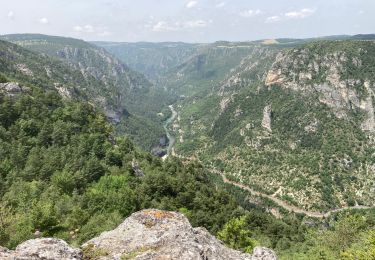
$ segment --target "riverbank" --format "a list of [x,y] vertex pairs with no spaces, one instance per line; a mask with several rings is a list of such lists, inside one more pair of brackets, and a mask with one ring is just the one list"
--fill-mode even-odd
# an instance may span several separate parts
[[172,113],[171,117],[167,119],[163,126],[168,140],[167,154],[162,157],[163,161],[164,160],[171,154],[173,147],[175,143],[175,136],[172,135],[169,129],[169,126],[173,123],[176,118],[178,114],[176,110],[174,109],[173,105],[169,105],[169,109],[170,109]]

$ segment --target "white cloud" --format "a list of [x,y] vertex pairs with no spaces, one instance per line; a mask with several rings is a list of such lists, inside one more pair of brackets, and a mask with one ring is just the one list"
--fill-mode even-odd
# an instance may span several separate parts
[[240,16],[248,18],[251,17],[256,16],[262,14],[262,11],[258,9],[256,10],[248,9],[250,10],[245,10],[241,12],[240,11]]
[[15,16],[14,12],[13,11],[9,11],[7,16],[10,20],[14,20]]
[[173,26],[164,21],[160,21],[158,22],[152,27],[152,31],[157,32],[175,31],[178,29],[176,26]]
[[188,21],[183,24],[183,27],[186,28],[198,28],[207,27],[208,24],[213,22],[211,21],[207,21],[209,22],[202,20],[196,20],[192,21]]
[[94,34],[100,37],[104,37],[107,36],[112,35],[112,32],[108,31],[108,28],[104,26],[96,26],[98,27],[88,24],[86,25],[82,25],[84,26],[78,25],[74,26],[73,29],[76,32],[82,34],[82,33],[89,34]]
[[186,5],[187,8],[195,8],[193,7],[197,6],[198,2],[196,1],[189,1]]
[[294,19],[303,19],[308,17],[314,14],[315,13],[315,9],[303,8],[305,9],[303,9],[296,11],[287,12],[282,14],[269,17],[266,19],[266,23],[273,23],[285,20]]
[[[187,21],[181,22],[177,22],[171,23],[173,22],[160,21],[155,24],[151,27],[153,32],[165,32],[176,31],[180,31],[198,28],[203,28],[214,22],[211,20],[206,21],[204,20],[189,20]],[[146,26],[147,29],[150,26]]]
[[307,17],[310,16],[315,13],[315,10],[307,8],[305,8],[298,11],[294,11],[285,13],[285,17],[292,19],[302,19]]
[[86,25],[82,26],[76,25],[78,26],[74,26],[73,29],[74,31],[79,32],[90,33],[94,33],[95,31],[94,26],[90,25]]
[[221,8],[224,7],[226,3],[225,2],[221,2],[217,4],[216,5],[215,7],[217,8]]
[[44,18],[40,18],[39,21],[38,19],[39,23],[44,24],[48,24],[49,22],[49,21],[46,17],[42,17]]
[[267,18],[266,21],[268,23],[272,23],[277,22],[282,20],[282,18],[280,16],[276,15],[277,16],[272,16]]

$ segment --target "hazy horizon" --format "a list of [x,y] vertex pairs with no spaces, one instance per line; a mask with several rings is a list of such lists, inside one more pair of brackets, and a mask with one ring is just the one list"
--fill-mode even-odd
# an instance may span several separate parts
[[330,35],[323,35],[314,37],[296,38],[283,37],[277,38],[267,38],[250,40],[240,41],[217,40],[216,41],[208,42],[199,42],[177,41],[122,41],[100,40],[87,40],[77,37],[68,36],[37,33],[24,33],[4,34],[0,34],[0,36],[4,37],[12,35],[37,35],[54,37],[73,38],[71,39],[81,40],[94,43],[97,42],[108,43],[108,44],[112,43],[116,44],[127,43],[131,44],[134,43],[154,43],[159,44],[166,43],[170,43],[193,44],[210,44],[218,42],[254,42],[266,40],[289,39],[295,40],[316,39],[336,37],[343,37],[347,36],[349,37],[359,35],[374,35],[375,37],[375,33],[369,32],[370,33],[352,34]]
[[351,35],[372,33],[375,22],[373,15],[375,11],[375,1],[363,0],[292,0],[288,1],[270,0],[266,1],[228,0],[162,0],[158,1],[142,0],[135,2],[128,0],[94,0],[90,1],[78,0],[43,0],[37,1],[15,0],[2,3],[2,9],[0,13],[0,34],[34,33],[70,37],[91,41],[134,42],[175,42],[208,43],[219,41],[251,41],[263,39],[288,38],[311,38],[335,35]]

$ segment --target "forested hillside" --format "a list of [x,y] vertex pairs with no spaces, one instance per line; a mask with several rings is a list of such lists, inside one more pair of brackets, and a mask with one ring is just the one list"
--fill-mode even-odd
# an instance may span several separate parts
[[80,103],[62,100],[56,91],[45,91],[37,87],[30,87],[16,95],[10,95],[1,84],[0,105],[0,172],[1,218],[0,238],[1,244],[12,247],[22,241],[31,238],[36,231],[42,232],[43,236],[54,236],[61,237],[71,242],[83,242],[105,229],[112,228],[132,212],[142,208],[164,208],[174,210],[183,209],[195,225],[204,225],[215,233],[234,214],[237,207],[232,197],[222,190],[215,190],[208,181],[202,168],[197,165],[184,165],[176,159],[164,163],[159,159],[139,150],[126,138],[115,138],[112,127],[106,120],[104,115],[97,112],[93,106],[88,103]]
[[[375,78],[374,41],[296,41],[287,39],[271,45],[263,42],[237,43],[221,42],[200,46],[198,51],[190,45],[176,44],[180,48],[186,48],[179,59],[159,67],[152,62],[143,66],[145,70],[158,75],[155,86],[101,49],[78,40],[47,36],[21,35],[11,37],[18,45],[0,40],[0,245],[13,248],[22,241],[41,236],[62,238],[73,245],[78,245],[106,230],[114,228],[133,212],[147,208],[154,208],[179,211],[188,217],[193,226],[205,227],[230,247],[249,253],[257,245],[273,248],[281,259],[375,259],[375,239],[374,188],[374,150],[373,145],[375,126],[373,99]],[[161,125],[168,115],[168,106],[172,101],[178,113],[169,130],[176,136],[177,142],[170,156],[163,160],[142,150],[137,144],[147,149],[164,134]],[[350,210],[332,211],[323,217],[312,217],[302,213],[297,214],[276,203],[270,196],[306,212],[321,212],[346,207]],[[168,48],[155,54],[158,58],[180,56],[179,52],[168,53]],[[133,61],[141,67],[146,58]],[[262,197],[239,187],[249,187]],[[121,123],[116,123],[119,112]]]
[[277,45],[272,47],[261,47],[261,56],[248,56],[232,73],[228,73],[227,79],[217,85],[205,96],[180,102],[180,118],[175,124],[177,137],[176,153],[188,156],[196,156],[208,166],[226,174],[228,178],[240,182],[264,193],[274,196],[294,205],[316,210],[325,210],[345,206],[363,205],[374,206],[373,149],[372,143],[374,124],[373,96],[375,63],[372,59],[374,42],[370,41],[319,41],[291,48],[281,49]]
[[[30,34],[20,34],[16,35],[6,35],[1,38],[12,42],[27,49],[43,54],[46,61],[48,56],[61,61],[73,71],[77,74],[81,74],[81,78],[88,82],[75,86],[83,92],[88,95],[88,99],[96,105],[102,108],[107,116],[117,125],[116,130],[120,133],[126,133],[139,145],[146,150],[150,150],[153,145],[158,142],[163,135],[162,121],[157,115],[168,102],[168,97],[162,89],[157,89],[141,74],[136,72],[101,48],[80,40],[69,38]],[[95,84],[91,83],[95,80]]]
[[[213,186],[203,168],[197,164],[183,164],[176,158],[170,158],[165,162],[139,150],[126,138],[115,138],[110,124],[105,121],[105,115],[98,113],[89,103],[79,103],[62,100],[56,91],[45,91],[36,87],[29,87],[25,92],[10,96],[7,92],[2,91],[0,95],[0,146],[1,206],[0,217],[0,244],[11,248],[22,241],[38,236],[56,236],[74,244],[79,244],[98,234],[102,231],[112,229],[131,213],[142,208],[157,208],[180,211],[188,217],[194,226],[204,226],[229,245],[233,245],[232,236],[241,232],[243,241],[253,241],[249,244],[236,244],[235,249],[250,250],[249,246],[258,244],[275,248],[281,256],[288,260],[290,256],[311,258],[319,254],[327,255],[328,260],[340,256],[362,255],[365,259],[372,254],[368,249],[373,245],[373,235],[369,229],[374,223],[373,214],[355,217],[339,216],[340,221],[322,235],[313,229],[309,231],[300,219],[292,216],[279,220],[259,209],[244,210],[236,204],[250,205],[245,201],[237,201],[223,189]],[[345,240],[341,238],[345,231]],[[7,80],[2,76],[2,82]]]

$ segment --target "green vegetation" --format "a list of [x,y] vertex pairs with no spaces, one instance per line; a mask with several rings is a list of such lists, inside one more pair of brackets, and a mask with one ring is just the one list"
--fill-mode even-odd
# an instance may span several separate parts
[[352,259],[369,260],[374,259],[374,252],[375,248],[374,237],[374,232],[375,225],[374,212],[370,212],[366,214],[346,214],[338,215],[337,218],[331,227],[326,230],[311,229],[306,235],[306,240],[302,243],[297,243],[291,246],[291,248],[280,254],[280,259],[343,259],[347,260]]
[[[361,126],[368,116],[367,112],[348,101],[348,105],[338,104],[331,100],[332,104],[325,104],[325,95],[314,89],[313,84],[326,84],[328,72],[333,66],[337,66],[339,79],[348,84],[348,92],[353,91],[359,99],[366,99],[368,95],[364,82],[369,82],[370,89],[375,81],[373,70],[375,63],[373,56],[364,58],[365,53],[374,53],[374,42],[342,41],[320,41],[306,44],[290,50],[282,50],[283,60],[274,64],[276,53],[280,51],[278,46],[260,48],[242,61],[241,65],[228,75],[226,80],[215,86],[209,92],[203,91],[188,97],[180,102],[179,117],[175,150],[183,156],[197,156],[206,167],[223,172],[229,179],[240,182],[266,194],[272,194],[293,205],[319,211],[325,211],[346,205],[372,205],[374,198],[371,188],[375,182],[374,176],[368,174],[366,167],[375,163],[373,155],[374,151],[371,139],[372,133],[362,130]],[[296,85],[291,90],[284,86],[265,87],[264,79],[271,67],[275,70],[280,69],[287,83]],[[263,109],[268,105],[272,107],[271,122],[272,134],[262,127]],[[299,73],[312,73],[311,80],[304,81],[299,79]],[[339,117],[339,112],[345,115]],[[211,83],[207,81],[201,85]],[[331,95],[342,95],[335,93]]]
[[[2,95],[0,99],[0,176],[1,216],[0,245],[13,247],[22,241],[33,237],[33,233],[38,229],[45,236],[54,236],[63,238],[72,243],[80,243],[96,235],[104,230],[113,228],[133,212],[143,208],[159,208],[171,210],[186,208],[191,221],[196,226],[203,226],[216,233],[236,211],[237,206],[233,198],[222,190],[217,190],[211,185],[202,168],[197,165],[184,165],[176,159],[171,159],[164,163],[159,159],[140,151],[126,138],[114,138],[112,128],[106,121],[103,115],[95,111],[93,107],[86,103],[78,103],[62,100],[56,92],[46,92],[34,87],[32,93],[21,96],[15,99]],[[132,160],[137,160],[146,177],[139,179],[133,175]]]
[[0,83],[4,83],[8,82],[8,80],[4,75],[0,74]]
[[247,253],[251,253],[256,244],[255,240],[251,238],[251,232],[248,228],[246,221],[246,217],[245,216],[235,219],[230,220],[223,228],[218,234],[218,238],[228,245],[233,249],[240,250]]
[[[223,172],[228,178],[298,206],[323,211],[346,205],[370,205],[374,199],[372,191],[375,181],[372,167],[375,163],[372,134],[361,130],[360,126],[368,115],[353,104],[344,109],[345,116],[339,118],[331,107],[319,101],[323,97],[318,93],[289,89],[284,86],[265,87],[264,80],[279,51],[292,55],[291,62],[283,62],[289,72],[286,78],[299,86],[325,83],[328,71],[323,59],[341,61],[338,76],[346,82],[354,82],[350,87],[360,99],[369,96],[363,84],[367,80],[372,88],[375,81],[374,43],[370,41],[323,41],[308,43],[286,39],[273,46],[265,46],[258,43],[236,43],[220,42],[210,45],[159,44],[147,47],[99,44],[132,59],[132,64],[150,75],[159,85],[154,87],[141,75],[136,73],[101,49],[79,40],[37,35],[19,35],[6,38],[26,48],[0,41],[0,82],[16,81],[31,90],[13,95],[0,93],[0,245],[13,248],[22,241],[35,237],[34,233],[61,238],[76,246],[105,231],[114,228],[133,212],[146,208],[156,208],[183,212],[194,226],[203,226],[232,248],[250,253],[255,245],[273,248],[282,259],[375,259],[375,210],[346,211],[321,220],[312,219],[300,214],[292,214],[278,207],[270,200],[255,197],[240,189],[223,183],[216,173]],[[162,123],[171,114],[166,105],[176,101],[178,96],[180,100],[174,106],[179,112],[176,122],[176,152],[184,156],[196,156],[198,161],[186,162],[170,156],[165,162],[141,150],[132,141],[148,150],[163,134]],[[321,68],[306,84],[296,77],[315,63]],[[272,104],[271,123],[272,133],[262,128],[263,108]],[[85,257],[90,259],[105,255],[103,251],[88,247],[84,251]],[[138,165],[145,177],[137,177],[134,165]],[[112,76],[113,63],[119,68],[118,75]],[[137,256],[137,251],[121,257],[127,259]],[[112,125],[107,119],[110,114],[117,123]],[[134,48],[141,55],[130,54]],[[76,69],[83,63],[83,73]],[[101,54],[112,61],[107,63]],[[282,50],[297,45],[293,50]]]
[[[164,132],[161,119],[156,115],[174,99],[169,97],[163,89],[155,89],[149,81],[141,74],[131,69],[101,48],[81,40],[69,38],[30,34],[20,34],[18,35],[6,35],[1,38],[19,45],[15,46],[4,42],[4,46],[0,46],[1,50],[6,48],[9,44],[14,50],[9,56],[19,57],[19,61],[14,59],[6,59],[5,64],[10,63],[8,73],[14,73],[14,66],[22,64],[36,75],[37,79],[31,82],[35,85],[53,87],[57,81],[59,87],[71,86],[81,94],[75,96],[83,96],[98,107],[117,124],[116,131],[120,134],[127,134],[134,142],[148,152],[154,144],[158,143],[159,138],[163,136]],[[20,73],[13,78],[18,80],[22,79],[27,82],[31,81],[29,76]],[[29,52],[17,46],[25,47]],[[142,123],[148,126],[141,128]]]

